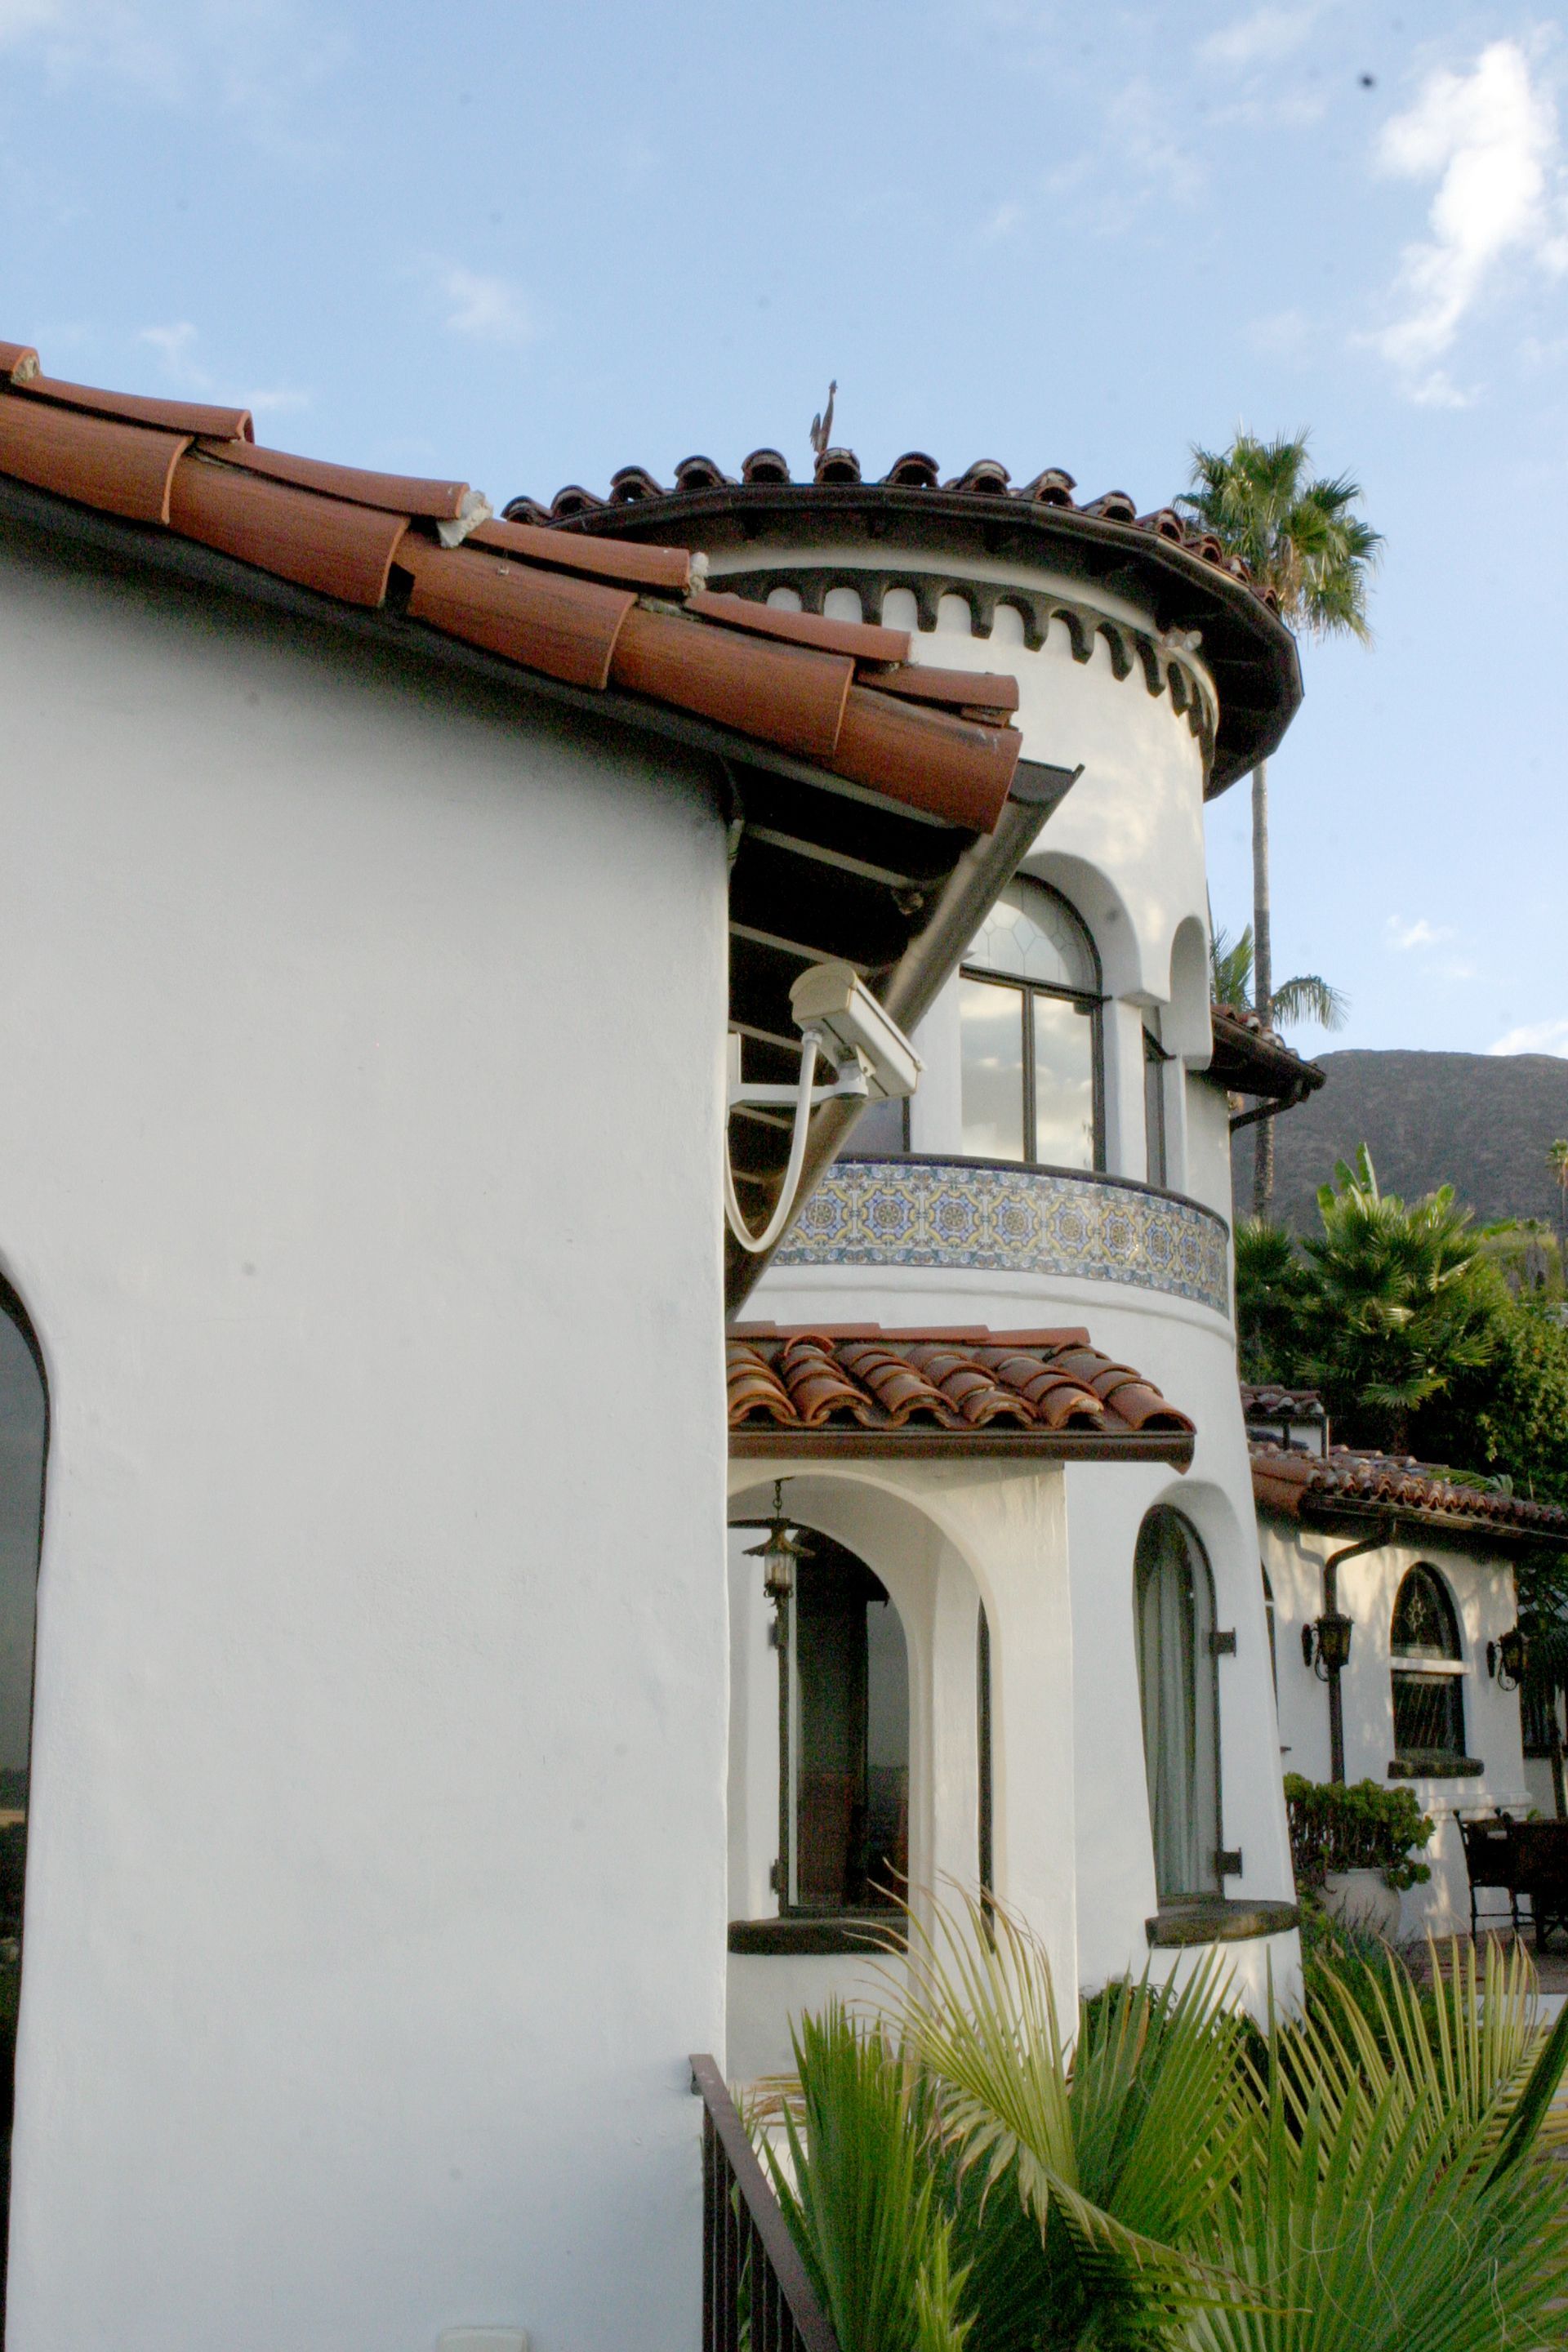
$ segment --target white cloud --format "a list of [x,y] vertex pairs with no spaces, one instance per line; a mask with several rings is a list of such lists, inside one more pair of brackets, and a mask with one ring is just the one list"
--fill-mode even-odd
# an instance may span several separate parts
[[1408,922],[1396,916],[1389,916],[1386,924],[1387,943],[1395,950],[1405,951],[1419,948],[1430,948],[1445,943],[1456,936],[1450,927],[1436,926],[1423,918]]
[[980,234],[982,242],[995,242],[1009,236],[1020,226],[1026,216],[1025,205],[1014,199],[1006,199],[997,205],[983,225]]
[[1500,1055],[1531,1053],[1556,1055],[1568,1057],[1568,1018],[1560,1018],[1521,1026],[1511,1030],[1488,1048],[1489,1055]]
[[1568,221],[1563,213],[1557,113],[1550,95],[1532,80],[1530,60],[1520,42],[1504,39],[1489,45],[1468,74],[1441,70],[1428,76],[1412,108],[1385,123],[1377,146],[1378,165],[1390,175],[1437,181],[1428,216],[1430,239],[1405,247],[1394,298],[1399,309],[1391,323],[1368,339],[1398,371],[1411,396],[1433,404],[1461,405],[1466,399],[1439,363],[1504,260],[1517,256],[1555,273],[1568,268]]
[[213,388],[213,379],[195,356],[200,339],[198,329],[187,320],[165,326],[151,326],[139,331],[136,340],[158,352],[165,376],[182,388],[195,391],[207,391]]
[[1293,6],[1265,5],[1201,42],[1197,53],[1201,65],[1237,71],[1271,64],[1293,53],[1306,38],[1321,9],[1310,0],[1308,5]]
[[515,347],[532,340],[537,329],[521,291],[504,278],[479,274],[458,265],[439,265],[435,273],[437,291],[446,307],[447,331],[479,341]]
[[311,395],[306,392],[290,388],[276,388],[251,392],[244,404],[256,415],[293,413],[308,408],[311,404]]

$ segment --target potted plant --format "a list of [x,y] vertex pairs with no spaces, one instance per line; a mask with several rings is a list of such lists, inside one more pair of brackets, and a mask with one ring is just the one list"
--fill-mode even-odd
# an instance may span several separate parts
[[1430,1879],[1430,1867],[1417,1857],[1434,1835],[1435,1822],[1421,1812],[1409,1789],[1388,1789],[1368,1779],[1354,1784],[1313,1782],[1291,1773],[1284,1780],[1297,1888],[1305,1895],[1317,1897],[1331,1915],[1389,1939],[1397,1930],[1402,1893]]

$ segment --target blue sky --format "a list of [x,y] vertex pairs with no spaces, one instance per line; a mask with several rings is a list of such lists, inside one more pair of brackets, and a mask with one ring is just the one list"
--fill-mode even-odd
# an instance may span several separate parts
[[[1122,487],[1148,509],[1184,487],[1190,443],[1310,425],[1322,467],[1353,472],[1389,547],[1374,604],[1375,647],[1307,648],[1308,701],[1273,771],[1277,971],[1320,970],[1351,994],[1347,1045],[1568,1051],[1568,826],[1563,824],[1568,204],[1562,124],[1568,49],[1546,12],[1426,0],[1068,5],[1051,0],[0,0],[1,334],[38,342],[49,370],[117,386],[252,399],[260,438],[330,457],[465,476],[500,500],[705,452],[728,466],[765,442],[805,467],[808,422],[836,375],[838,433],[873,470],[918,446],[952,470],[984,454],[1023,477],[1065,464],[1085,497]],[[1246,789],[1237,787],[1211,814],[1215,913],[1235,929],[1248,905]]]

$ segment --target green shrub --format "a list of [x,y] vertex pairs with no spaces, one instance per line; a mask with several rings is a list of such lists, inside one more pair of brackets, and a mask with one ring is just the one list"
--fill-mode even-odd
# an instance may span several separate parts
[[1415,1856],[1434,1836],[1434,1821],[1422,1814],[1409,1789],[1388,1789],[1368,1779],[1354,1784],[1316,1783],[1289,1773],[1284,1782],[1295,1874],[1299,1889],[1310,1893],[1321,1888],[1327,1874],[1376,1868],[1388,1886],[1400,1892],[1430,1879],[1430,1867]]

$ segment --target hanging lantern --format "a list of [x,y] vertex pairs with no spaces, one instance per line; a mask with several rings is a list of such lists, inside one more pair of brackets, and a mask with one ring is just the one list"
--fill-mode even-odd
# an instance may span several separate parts
[[1518,1688],[1528,1668],[1529,1659],[1528,1638],[1517,1624],[1495,1642],[1488,1642],[1487,1650],[1488,1673],[1495,1677],[1503,1689],[1511,1691]]
[[1336,1612],[1326,1612],[1301,1629],[1304,1659],[1320,1679],[1325,1681],[1345,1670],[1350,1657],[1353,1622],[1348,1615]]
[[794,1596],[796,1561],[810,1556],[813,1548],[784,1517],[782,1503],[782,1480],[775,1481],[773,1517],[764,1543],[748,1549],[745,1556],[758,1558],[763,1561],[764,1591],[780,1610]]

